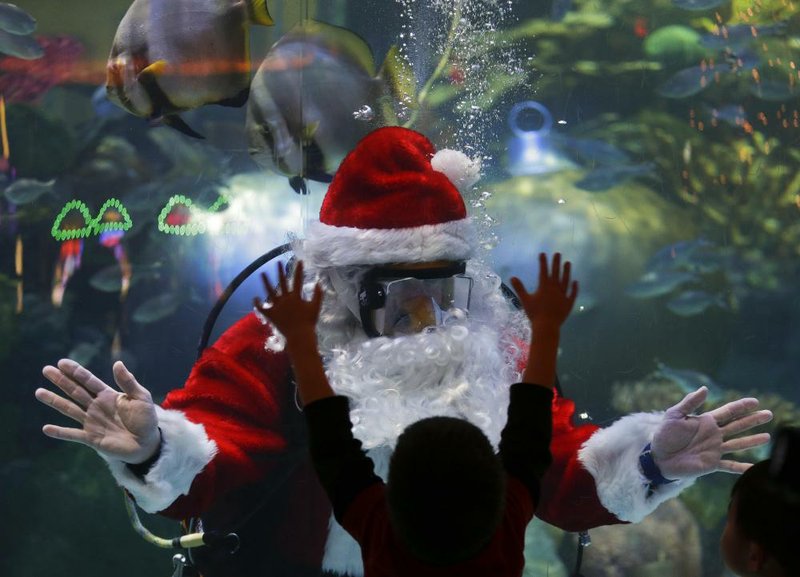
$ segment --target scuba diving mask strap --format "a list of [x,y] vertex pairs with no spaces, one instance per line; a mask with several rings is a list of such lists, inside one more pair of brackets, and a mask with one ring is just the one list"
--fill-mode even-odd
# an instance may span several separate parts
[[381,285],[373,282],[368,283],[364,282],[358,292],[359,312],[362,327],[367,335],[372,338],[381,336],[381,334],[377,329],[374,320],[373,312],[384,307],[386,297],[386,293]]

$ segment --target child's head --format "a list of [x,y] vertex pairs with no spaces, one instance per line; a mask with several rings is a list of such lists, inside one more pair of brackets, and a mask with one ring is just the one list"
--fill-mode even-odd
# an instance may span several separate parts
[[721,540],[721,549],[724,561],[731,570],[742,577],[763,576],[800,575],[800,557],[797,553],[797,538],[800,533],[800,494],[798,487],[782,482],[777,482],[771,470],[772,461],[767,460],[755,464],[739,477],[732,490],[727,522]]
[[500,461],[488,439],[478,427],[464,420],[450,417],[432,417],[413,423],[400,436],[390,462],[387,485],[387,499],[393,528],[412,554],[422,561],[437,565],[451,564],[471,557],[487,544],[497,529],[505,504],[505,474]]

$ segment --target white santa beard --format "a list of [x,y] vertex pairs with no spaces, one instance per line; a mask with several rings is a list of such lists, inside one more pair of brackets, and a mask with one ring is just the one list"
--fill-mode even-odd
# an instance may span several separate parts
[[506,421],[509,385],[520,379],[518,360],[530,336],[529,323],[522,312],[514,310],[501,294],[499,278],[479,262],[468,263],[467,274],[474,279],[469,316],[428,332],[400,337],[367,338],[351,311],[345,304],[355,298],[356,288],[364,269],[353,267],[338,270],[339,277],[348,279],[346,283],[338,282],[338,292],[334,291],[326,270],[310,272],[321,282],[326,293],[318,329],[320,347],[330,382],[336,392],[349,397],[355,436],[369,449],[385,446],[393,448],[398,436],[407,425],[435,414],[467,418],[482,429],[496,447]]
[[497,331],[487,326],[459,325],[440,327],[431,332],[395,338],[382,337],[367,340],[354,345],[332,351],[326,365],[329,380],[335,391],[350,398],[353,434],[369,449],[386,445],[393,447],[398,435],[411,423],[436,414],[466,418],[481,428],[496,446],[506,419],[509,385],[519,379],[519,373],[509,368],[515,364],[510,357],[516,350],[504,352],[499,345],[503,340]]
[[350,397],[354,433],[367,449],[384,446],[393,447],[398,436],[406,426],[420,419],[435,415],[458,416],[469,420],[482,428],[495,446],[506,420],[509,385],[519,379],[518,362],[522,352],[519,347],[530,338],[529,323],[522,312],[514,310],[500,290],[500,278],[480,262],[472,261],[467,264],[467,273],[473,280],[469,317],[429,332],[399,337],[370,338],[365,335],[352,311],[357,309],[357,291],[361,278],[369,267],[342,267],[335,269],[339,279],[335,291],[330,276],[331,270],[307,266],[306,289],[310,292],[319,280],[325,293],[318,329],[320,352],[325,360],[327,375],[335,392]]

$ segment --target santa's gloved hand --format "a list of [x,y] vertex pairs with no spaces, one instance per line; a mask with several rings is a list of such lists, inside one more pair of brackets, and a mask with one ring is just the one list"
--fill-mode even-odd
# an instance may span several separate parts
[[677,404],[667,410],[661,423],[655,433],[652,443],[652,457],[662,476],[667,479],[693,478],[717,471],[743,473],[751,464],[721,458],[727,453],[748,449],[769,443],[769,433],[763,433],[731,438],[737,434],[770,421],[773,415],[770,410],[756,410],[760,401],[754,398],[744,398],[733,401],[713,410],[697,415],[691,415],[705,402],[708,392],[707,386],[688,394]]
[[61,359],[56,366],[45,366],[42,374],[66,394],[67,399],[45,388],[36,389],[35,395],[38,400],[79,423],[81,428],[64,427],[48,424],[43,427],[44,434],[53,438],[80,443],[90,447],[108,459],[116,459],[133,464],[141,463],[153,457],[159,449],[161,438],[155,408],[150,392],[139,384],[132,373],[119,361],[113,365],[114,379],[122,392],[113,389],[75,361],[68,359]]

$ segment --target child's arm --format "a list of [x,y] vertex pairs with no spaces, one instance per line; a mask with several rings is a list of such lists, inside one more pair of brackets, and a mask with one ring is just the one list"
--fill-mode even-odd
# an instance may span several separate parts
[[268,298],[264,303],[254,298],[254,306],[286,337],[286,350],[291,362],[296,380],[301,402],[306,406],[314,401],[335,395],[327,379],[318,350],[316,327],[322,301],[322,291],[320,285],[316,285],[311,300],[307,301],[302,298],[303,262],[297,262],[291,289],[289,288],[283,265],[279,266],[279,287],[273,287],[263,272],[262,279]]
[[561,326],[571,312],[578,293],[578,281],[570,282],[571,262],[565,262],[562,269],[560,252],[553,255],[552,270],[548,271],[547,259],[545,253],[540,253],[539,258],[540,267],[538,287],[534,293],[528,293],[520,279],[514,276],[510,281],[514,288],[531,324],[532,334],[528,361],[522,377],[523,382],[542,386],[552,389],[556,378],[556,364]]
[[[303,263],[298,261],[290,290],[284,269],[280,265],[278,287],[273,287],[264,274],[262,278],[268,298],[266,303],[254,300],[255,307],[286,337],[286,350],[292,365],[309,432],[309,452],[318,477],[330,500],[336,519],[354,535],[358,535],[358,522],[363,519],[357,512],[361,509],[351,507],[359,496],[366,498],[376,494],[364,491],[371,485],[381,483],[381,479],[374,472],[373,462],[362,449],[361,443],[353,437],[347,397],[335,395],[327,379],[318,350],[316,327],[322,300],[321,285],[316,285],[311,300],[303,300],[302,293]],[[355,509],[355,514],[348,517],[348,521],[355,519],[356,526],[346,524],[345,513]],[[372,510],[362,497],[361,503],[364,510]]]

